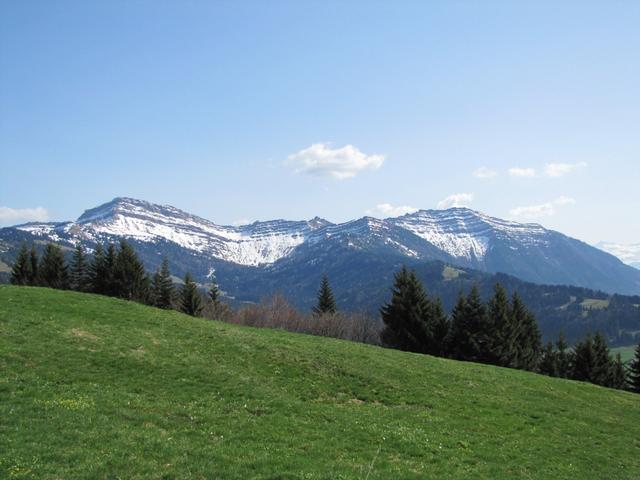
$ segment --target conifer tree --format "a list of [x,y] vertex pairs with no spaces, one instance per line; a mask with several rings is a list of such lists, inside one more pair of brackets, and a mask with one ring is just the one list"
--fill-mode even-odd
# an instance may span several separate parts
[[192,316],[199,316],[203,308],[200,296],[197,287],[190,274],[191,273],[186,273],[184,280],[184,284],[181,290],[180,309],[182,312]]
[[29,285],[32,274],[32,270],[29,255],[29,251],[25,243],[23,243],[11,271],[11,275],[10,280],[13,285]]
[[60,247],[54,244],[50,243],[46,245],[39,267],[39,275],[42,285],[51,288],[64,289],[68,288],[69,281],[68,276],[68,269],[65,263],[63,253]]
[[39,259],[37,251],[35,245],[32,245],[30,253],[30,259],[31,269],[29,281],[29,285],[38,285],[39,279],[39,274],[38,269],[39,263]]
[[317,295],[317,303],[313,310],[316,315],[335,314],[337,310],[336,304],[333,293],[331,289],[327,275],[324,275],[322,279],[321,285]]
[[381,315],[385,326],[381,333],[381,340],[385,346],[413,352],[426,353],[432,333],[426,321],[431,306],[420,282],[414,272],[410,272],[405,266],[396,274],[393,288],[391,301],[381,308]]
[[571,378],[576,380],[585,381],[592,381],[592,373],[595,361],[594,362],[593,340],[591,335],[587,335],[585,339],[579,342],[574,346],[573,365],[572,364]]
[[593,337],[593,347],[594,361],[591,373],[590,381],[598,385],[609,386],[613,383],[612,378],[612,363],[608,346],[607,345],[605,337],[599,332]]
[[542,352],[539,366],[539,370],[542,374],[554,377],[558,376],[558,371],[557,356],[552,342],[550,340],[546,345]]
[[79,242],[74,252],[70,272],[70,285],[71,289],[79,291],[85,291],[88,289],[87,280],[88,275],[86,262],[84,249]]
[[115,296],[126,299],[145,302],[148,293],[146,272],[134,249],[123,239],[120,244],[120,249],[117,254],[113,276],[115,289]]
[[482,332],[486,324],[486,312],[477,285],[474,284],[468,296],[465,298],[461,291],[452,313],[451,329],[449,343],[452,358],[469,361],[481,361],[483,347],[482,340]]
[[506,291],[502,285],[497,283],[494,288],[494,294],[488,303],[486,328],[482,331],[486,348],[483,352],[483,360],[492,364],[504,366],[514,366],[517,361],[517,349],[516,342],[518,333],[513,322],[510,306]]
[[633,360],[631,361],[629,371],[629,386],[632,391],[636,393],[640,393],[640,342],[635,350],[635,355]]
[[428,353],[434,355],[443,357],[449,355],[449,334],[451,326],[451,322],[445,313],[440,298],[435,297],[431,299],[431,316],[430,320],[433,324],[431,345],[428,348]]
[[119,296],[119,285],[117,285],[116,276],[117,251],[114,244],[110,243],[107,249],[104,262],[103,280],[104,290],[103,294],[110,296]]
[[88,269],[88,278],[89,288],[93,293],[106,294],[107,287],[106,286],[106,260],[104,250],[101,244],[97,244],[94,250],[93,257]]
[[172,308],[174,291],[173,284],[167,258],[164,257],[161,266],[154,275],[152,282],[153,304],[157,307],[165,309],[169,309]]
[[213,277],[211,286],[208,292],[208,295],[211,302],[215,308],[219,307],[221,303],[220,298],[220,291],[217,284],[215,277]]
[[557,355],[557,366],[558,376],[563,378],[567,378],[570,373],[571,357],[568,351],[568,346],[565,339],[563,332],[560,332],[556,343]]
[[624,390],[626,387],[627,382],[626,377],[626,372],[624,364],[621,358],[620,353],[617,353],[613,362],[612,361],[611,370],[610,381],[608,386],[612,388]]

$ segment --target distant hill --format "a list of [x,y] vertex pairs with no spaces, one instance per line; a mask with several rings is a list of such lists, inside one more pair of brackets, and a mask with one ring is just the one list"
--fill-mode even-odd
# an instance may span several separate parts
[[561,479],[594,478],[636,479],[640,470],[640,395],[498,367],[446,360],[325,338],[223,324],[106,297],[36,288],[0,286],[0,399],[0,478],[222,478],[229,479],[322,478],[415,479],[430,478]]

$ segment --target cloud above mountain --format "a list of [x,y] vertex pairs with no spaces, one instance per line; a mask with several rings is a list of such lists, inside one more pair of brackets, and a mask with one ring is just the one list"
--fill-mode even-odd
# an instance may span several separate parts
[[295,172],[321,177],[327,177],[342,180],[354,177],[364,170],[376,170],[381,167],[385,159],[383,155],[375,154],[367,155],[351,144],[338,148],[333,148],[327,143],[317,143],[288,156],[285,164],[293,168]]
[[497,176],[497,172],[496,171],[485,166],[484,166],[477,169],[473,172],[474,177],[481,179],[489,179],[493,178]]
[[42,207],[30,208],[20,208],[0,207],[0,225],[11,225],[19,223],[37,221],[46,221],[49,216],[46,209]]
[[561,196],[552,201],[537,205],[516,207],[510,210],[510,215],[515,218],[524,219],[533,219],[547,217],[555,215],[558,207],[575,204],[577,202],[573,198],[565,196]]
[[546,165],[544,169],[545,175],[549,177],[554,178],[560,177],[586,167],[587,166],[586,162],[572,163],[574,164],[566,163],[551,163]]
[[401,216],[409,213],[413,213],[419,210],[415,207],[409,206],[394,206],[388,203],[383,203],[377,205],[373,208],[366,211],[367,216],[368,215],[385,218]]
[[437,203],[437,209],[445,209],[455,207],[465,207],[469,205],[474,199],[474,193],[457,193],[449,196]]

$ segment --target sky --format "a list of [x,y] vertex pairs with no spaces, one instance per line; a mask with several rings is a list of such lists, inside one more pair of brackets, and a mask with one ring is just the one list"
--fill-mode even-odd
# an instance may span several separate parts
[[122,195],[174,206],[224,225],[277,218],[306,219],[319,216],[338,222],[369,215],[383,218],[421,209],[467,206],[496,217],[542,224],[593,244],[601,240],[640,244],[640,2],[634,1],[340,1],[174,1],[112,0],[108,2],[0,0],[0,226],[32,220],[74,220],[85,210]]

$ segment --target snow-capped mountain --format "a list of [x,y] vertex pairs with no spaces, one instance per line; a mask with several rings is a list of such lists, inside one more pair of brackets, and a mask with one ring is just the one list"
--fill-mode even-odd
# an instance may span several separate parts
[[617,257],[625,263],[636,268],[640,269],[640,244],[621,244],[609,242],[599,242],[596,247]]
[[110,202],[86,211],[74,222],[52,223],[32,223],[0,230],[0,241],[14,245],[17,238],[49,240],[71,245],[81,242],[90,248],[97,243],[112,242],[124,237],[133,241],[148,265],[153,269],[163,255],[168,255],[178,273],[188,268],[203,280],[215,270],[235,274],[241,269],[249,268],[276,271],[282,265],[304,265],[304,269],[323,268],[322,262],[334,261],[347,252],[388,257],[408,262],[435,260],[488,272],[504,272],[535,283],[576,285],[612,292],[632,294],[640,293],[640,271],[630,268],[611,255],[577,240],[535,224],[523,224],[494,218],[466,208],[453,208],[446,210],[424,210],[394,218],[380,219],[365,217],[336,225],[319,217],[306,221],[273,220],[241,226],[222,226],[170,206],[163,206],[129,198],[116,198]]

